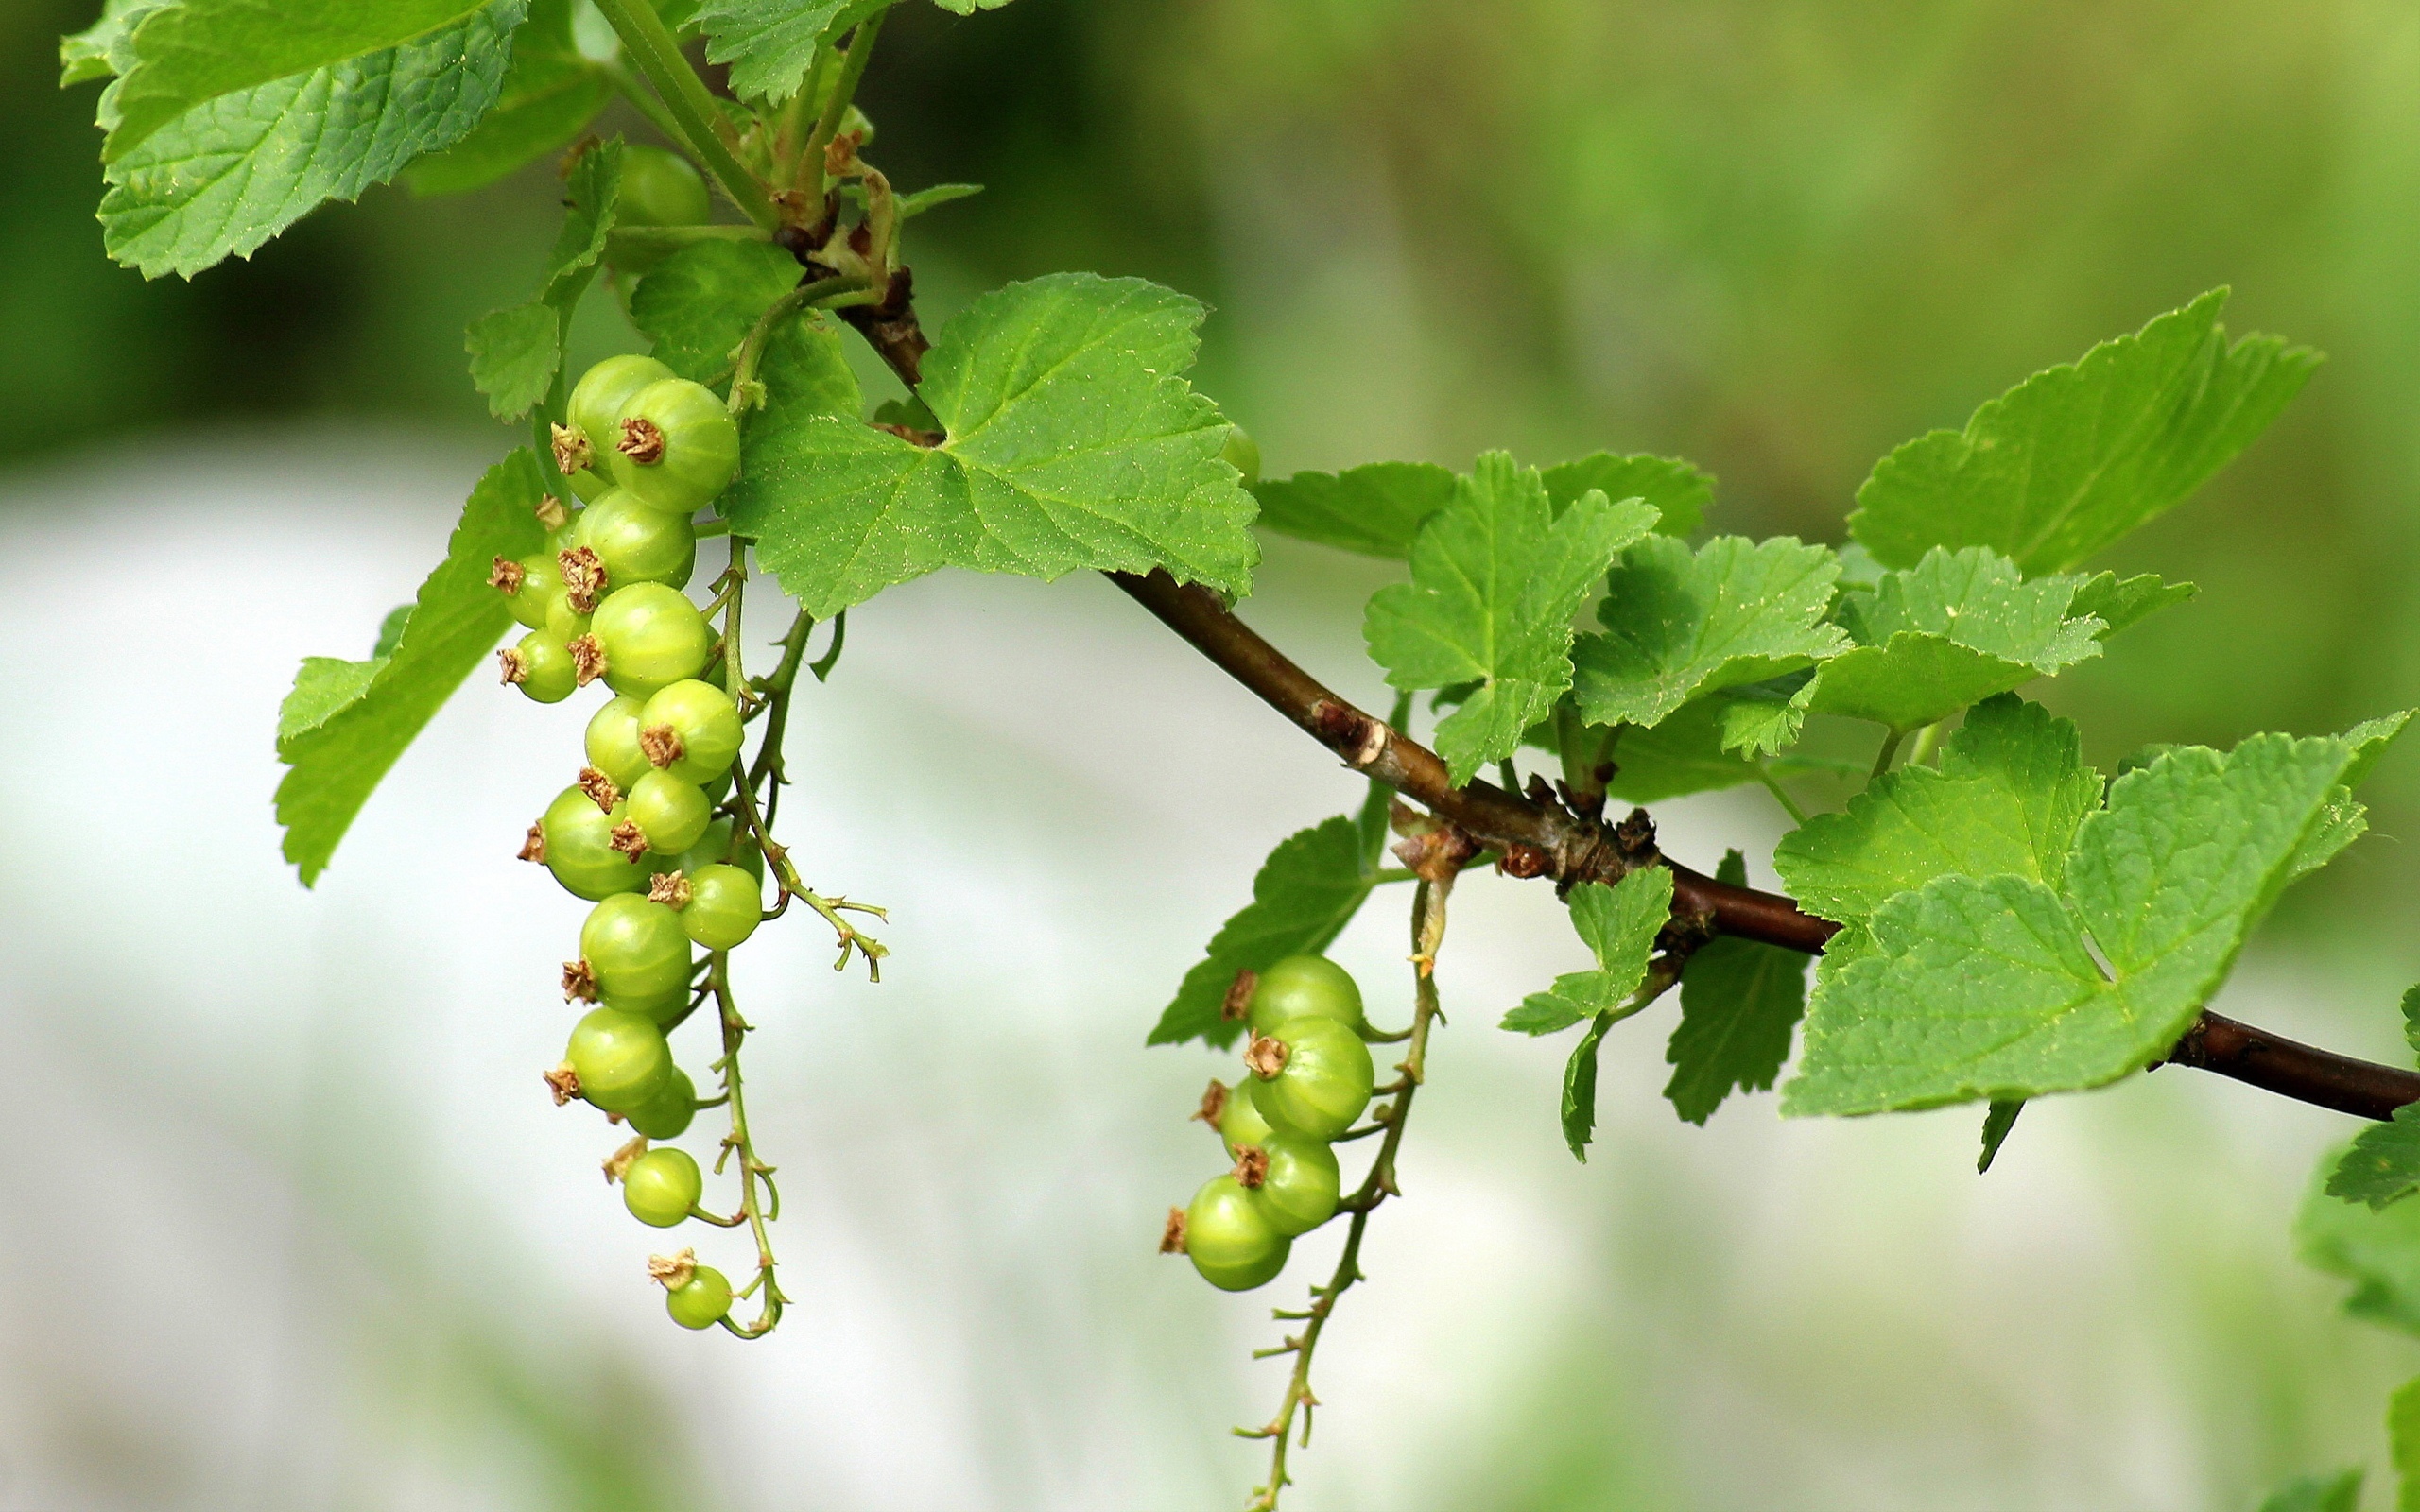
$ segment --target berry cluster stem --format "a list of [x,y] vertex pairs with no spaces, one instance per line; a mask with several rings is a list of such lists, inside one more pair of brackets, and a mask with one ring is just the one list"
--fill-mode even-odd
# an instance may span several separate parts
[[728,1331],[742,1338],[758,1338],[775,1328],[786,1300],[778,1284],[775,1261],[767,1226],[769,1218],[778,1214],[779,1197],[772,1181],[774,1168],[758,1159],[747,1125],[739,1054],[750,1027],[738,1013],[730,982],[728,951],[712,954],[709,982],[719,1014],[724,1055],[713,1064],[719,1074],[730,1112],[731,1131],[723,1143],[723,1157],[716,1162],[717,1174],[732,1155],[738,1156],[742,1213],[759,1252],[756,1277],[735,1295],[743,1297],[761,1291],[760,1312],[754,1322],[742,1326],[726,1315],[721,1322]]
[[1265,1354],[1293,1353],[1294,1363],[1278,1413],[1262,1427],[1234,1429],[1236,1435],[1271,1440],[1271,1466],[1267,1483],[1255,1488],[1246,1512],[1276,1512],[1283,1488],[1291,1482],[1286,1466],[1298,1411],[1301,1422],[1300,1444],[1307,1449],[1317,1400],[1310,1387],[1310,1373],[1318,1342],[1341,1296],[1364,1277],[1357,1261],[1369,1217],[1388,1196],[1401,1194],[1396,1177],[1396,1160],[1412,1098],[1425,1080],[1425,1061],[1430,1030],[1443,1017],[1433,971],[1436,952],[1443,939],[1452,876],[1440,881],[1419,880],[1411,907],[1415,1007],[1392,1103],[1374,1111],[1372,1127],[1385,1129],[1378,1152],[1361,1186],[1339,1203],[1339,1211],[1350,1212],[1346,1241],[1327,1284],[1312,1287],[1310,1306],[1305,1312],[1273,1311],[1276,1319],[1305,1321],[1304,1331]]

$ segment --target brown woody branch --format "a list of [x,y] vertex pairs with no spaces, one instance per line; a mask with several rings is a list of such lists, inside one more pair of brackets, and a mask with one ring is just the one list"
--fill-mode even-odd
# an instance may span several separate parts
[[[1787,897],[1724,884],[1661,855],[1642,814],[1613,827],[1557,799],[1536,783],[1529,795],[1513,794],[1480,780],[1457,787],[1438,755],[1327,689],[1235,616],[1213,593],[1155,571],[1147,576],[1111,572],[1112,580],[1225,672],[1338,755],[1350,767],[1388,784],[1504,854],[1508,873],[1552,877],[1564,887],[1587,881],[1612,883],[1642,866],[1662,863],[1673,872],[1675,918],[1702,922],[1716,932],[1817,954],[1839,926],[1806,913]],[[2420,1101],[2420,1074],[2338,1056],[2204,1011],[2165,1062],[2207,1070],[2290,1098],[2373,1119],[2387,1120],[2397,1107]]]

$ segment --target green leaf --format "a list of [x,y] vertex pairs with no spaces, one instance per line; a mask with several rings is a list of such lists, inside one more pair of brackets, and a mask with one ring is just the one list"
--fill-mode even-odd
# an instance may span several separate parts
[[160,129],[110,164],[99,214],[108,255],[152,277],[171,272],[188,277],[232,254],[247,255],[324,200],[353,200],[420,156],[461,140],[497,98],[509,59],[510,31],[521,18],[526,0],[493,0],[468,20],[408,43],[209,99]]
[[2324,1189],[2330,1195],[2380,1210],[2420,1189],[2420,1104],[2396,1108],[2393,1122],[2372,1125],[2358,1135],[2335,1164]]
[[104,143],[103,161],[112,163],[159,129],[205,102],[421,42],[461,26],[483,11],[488,0],[361,0],[340,5],[294,5],[288,0],[181,0],[147,15],[131,33],[132,64],[123,72],[116,96],[119,118]]
[[1770,1090],[1788,1057],[1794,1031],[1805,1008],[1806,954],[1732,936],[1720,936],[1704,943],[1689,957],[1681,979],[1681,1020],[1668,1043],[1666,1059],[1676,1069],[1663,1092],[1683,1120],[1703,1125],[1735,1089],[1743,1091]]
[[1010,0],[934,0],[941,9],[961,15],[971,15],[978,9],[996,9],[1006,5]]
[[2405,992],[2400,1005],[2405,1022],[2405,1034],[2407,1044],[2420,1054],[2420,985],[2416,985]]
[[1370,556],[1397,559],[1407,558],[1420,524],[1451,504],[1459,479],[1451,470],[1430,463],[1378,462],[1349,469],[1336,475],[1306,471],[1283,479],[1264,479],[1252,488],[1259,505],[1258,524],[1282,534]]
[[2288,881],[2293,882],[2327,864],[2368,830],[2365,807],[2352,793],[2412,718],[2413,712],[2409,711],[2368,721],[2346,732],[2344,739],[2355,747],[2355,756],[2339,789],[2331,797],[2321,822],[2306,837],[2294,859]]
[[511,60],[495,105],[470,134],[449,148],[422,158],[406,170],[404,180],[416,194],[433,196],[461,192],[486,185],[527,164],[567,147],[611,101],[614,87],[609,74],[576,46],[571,0],[531,0],[528,19],[513,37]]
[[2323,1183],[2341,1157],[2324,1158],[2298,1211],[2293,1231],[2302,1258],[2315,1268],[2356,1283],[2344,1305],[2346,1314],[2420,1336],[2420,1202],[2401,1202],[2377,1210],[2327,1195]]
[[1840,567],[1831,551],[1786,537],[1756,542],[1738,537],[1720,537],[1694,553],[1679,540],[1658,536],[1634,545],[1608,576],[1608,593],[1597,611],[1605,632],[1582,637],[1573,652],[1574,688],[1580,711],[1590,723],[1655,726],[1697,695],[1772,679],[1837,654],[1850,644],[1841,629],[1822,623]]
[[895,204],[895,215],[903,222],[944,204],[970,198],[982,192],[985,186],[976,183],[952,182],[932,185],[897,198]]
[[1357,911],[1375,882],[1363,861],[1358,833],[1351,816],[1339,816],[1287,838],[1270,855],[1253,879],[1252,902],[1229,919],[1210,941],[1205,957],[1187,971],[1179,989],[1146,1041],[1150,1044],[1178,1043],[1197,1037],[1212,1046],[1226,1047],[1239,1035],[1244,1023],[1220,1017],[1225,998],[1238,971],[1260,971],[1290,954],[1319,953],[1335,939]]
[[1588,882],[1574,888],[1567,902],[1572,925],[1598,961],[1597,969],[1559,975],[1549,989],[1531,994],[1504,1017],[1499,1027],[1534,1036],[1557,1032],[1592,1016],[1617,1013],[1643,982],[1658,933],[1670,921],[1672,879],[1668,868],[1654,865],[1627,874],[1615,885]]
[[2387,1422],[2391,1456],[2399,1479],[2396,1504],[2397,1512],[2420,1512],[2420,1378],[2397,1389],[2389,1400]]
[[2066,611],[2073,619],[2095,618],[2104,622],[2098,637],[2104,641],[2158,610],[2185,602],[2197,594],[2199,589],[2192,583],[2167,583],[2156,575],[2143,574],[2120,579],[2114,573],[2102,572],[2086,578],[2077,589]]
[[695,24],[705,31],[708,61],[731,64],[729,77],[732,92],[744,98],[785,102],[797,93],[814,63],[818,48],[831,33],[884,8],[887,3],[871,5],[843,0],[706,0],[696,8]]
[[2059,889],[2077,828],[2101,799],[2100,778],[2081,761],[2081,740],[2076,727],[2011,694],[1979,704],[1944,747],[1940,767],[1904,766],[1877,778],[1841,813],[1816,816],[1777,846],[1773,865],[1802,908],[1837,922],[1863,922],[1892,898],[1945,875],[2014,875]]
[[106,0],[101,17],[84,31],[62,37],[60,47],[61,89],[91,80],[122,75],[134,65],[131,33],[142,20],[174,0]]
[[1981,547],[1952,553],[1936,547],[1913,569],[1887,574],[1873,590],[1845,594],[1836,612],[1859,644],[1823,664],[1809,702],[1816,711],[1876,721],[1903,732],[1934,722],[1984,698],[2100,654],[2102,622],[2067,617],[2067,608],[2083,580],[2069,576],[2023,580],[2014,563]]
[[1598,1056],[1602,1038],[1616,1021],[1611,1015],[1599,1015],[1578,1041],[1566,1064],[1559,1118],[1568,1148],[1582,1164],[1586,1162],[1586,1148],[1593,1139],[1598,1074]]
[[767,401],[748,424],[769,429],[797,424],[815,415],[853,419],[861,411],[863,401],[857,382],[848,364],[837,326],[819,317],[786,323],[769,342],[757,377],[767,389]]
[[1687,536],[1699,527],[1711,500],[1714,478],[1686,461],[1646,455],[1626,455],[1600,452],[1545,469],[1542,475],[1558,515],[1591,490],[1601,491],[1611,500],[1641,498],[1659,511],[1655,531],[1669,536]]
[[543,495],[540,469],[532,453],[521,449],[490,469],[469,497],[444,559],[424,581],[389,652],[364,663],[310,658],[280,713],[277,754],[289,768],[276,791],[276,813],[285,831],[284,852],[307,886],[314,883],[373,788],[445,700],[495,644],[512,621],[508,603],[486,582],[494,557],[524,557],[543,546],[545,532],[533,512]]
[[1253,504],[1219,454],[1230,426],[1180,375],[1192,363],[1202,308],[1196,301],[1141,281],[1063,273],[990,292],[942,329],[926,358],[922,394],[947,434],[940,447],[925,448],[852,419],[815,415],[790,424],[761,414],[749,424],[741,477],[722,501],[737,530],[758,540],[760,558],[809,612],[825,619],[886,588],[947,564],[1052,578],[1081,567],[1140,572],[1165,566],[1174,576],[1241,595],[1258,554],[1249,528]]
[[541,301],[491,313],[471,324],[464,343],[471,358],[470,372],[475,387],[488,398],[492,414],[502,421],[518,418],[545,398],[561,360],[561,324],[557,312]]
[[2066,864],[2064,894],[2025,874],[1947,875],[1889,899],[1869,919],[1873,953],[1822,975],[1811,1005],[1801,1074],[1785,1089],[1785,1114],[1854,1113],[1930,1107],[1979,1098],[2005,1100],[2102,1085],[2141,1069],[2169,1049],[2229,971],[2247,933],[2286,883],[2290,863],[2349,765],[2353,750],[2343,740],[2258,735],[2224,755],[2196,747],[2172,752],[2111,785],[2108,807],[2083,820]]
[[1981,1147],[1977,1165],[1978,1175],[1987,1173],[2027,1103],[2025,1099],[1993,1100],[1989,1105],[1981,1134]]
[[795,257],[768,242],[707,241],[678,250],[647,274],[631,296],[631,321],[653,342],[652,355],[684,378],[714,386],[734,370],[735,352],[766,310],[799,284],[802,270]]
[[1623,546],[1648,532],[1656,517],[1637,500],[1616,505],[1592,492],[1556,519],[1538,473],[1519,468],[1506,453],[1479,456],[1472,476],[1458,483],[1454,504],[1423,524],[1410,552],[1411,582],[1382,587],[1369,601],[1363,629],[1373,656],[1397,689],[1435,689],[1476,683],[1459,708],[1437,726],[1432,742],[1459,785],[1487,763],[1512,754],[1570,685],[1571,620],[1597,577]]
[[2356,1466],[2342,1470],[2331,1476],[2306,1476],[2288,1483],[2271,1494],[2261,1504],[2258,1512],[2358,1512],[2360,1489],[2364,1476],[2362,1468]]
[[1798,741],[1812,695],[1813,674],[1804,670],[1775,679],[1733,687],[1706,696],[1706,701],[1719,712],[1720,748],[1750,759],[1776,754]]
[[[1616,770],[1607,788],[1612,796],[1634,804],[1651,804],[1693,793],[1722,789],[1758,781],[1759,763],[1724,747],[1741,732],[1732,719],[1737,710],[1727,692],[1689,701],[1652,730],[1626,729],[1613,753]],[[1828,765],[1785,757],[1763,764],[1776,779],[1828,768]]]
[[372,651],[373,661],[390,657],[400,643],[405,627],[408,623],[414,605],[405,603],[390,611],[382,623]]
[[2138,333],[2099,345],[2076,364],[2049,369],[1978,409],[1962,432],[1937,431],[1907,443],[1881,461],[1860,490],[1850,530],[1885,566],[1910,566],[1933,547],[1988,546],[2012,558],[2028,574],[2066,571],[2174,506],[2255,438],[2302,387],[2320,359],[2317,353],[2260,335],[2230,345],[2217,319],[2227,294],[2222,288],[2152,321]]

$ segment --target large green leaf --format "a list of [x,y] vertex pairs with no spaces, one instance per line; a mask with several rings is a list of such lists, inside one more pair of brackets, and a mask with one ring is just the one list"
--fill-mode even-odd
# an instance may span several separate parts
[[1655,511],[1635,500],[1616,505],[1592,492],[1556,518],[1538,472],[1517,467],[1508,453],[1478,457],[1472,475],[1458,482],[1453,504],[1423,524],[1412,546],[1410,582],[1382,588],[1369,600],[1363,629],[1374,660],[1388,669],[1388,682],[1403,689],[1470,688],[1460,706],[1436,727],[1433,742],[1457,784],[1467,781],[1486,763],[1512,755],[1531,725],[1547,717],[1570,682],[1571,619],[1596,579],[1621,548],[1652,528]]
[[611,101],[614,87],[610,72],[581,52],[575,40],[572,0],[531,0],[528,19],[513,36],[511,60],[495,105],[468,136],[445,150],[422,158],[407,169],[404,180],[415,193],[433,196],[465,191],[485,185],[530,163],[568,146]]
[[1608,576],[1608,592],[1597,612],[1605,631],[1582,637],[1573,652],[1575,695],[1581,712],[1590,723],[1654,726],[1697,696],[1797,670],[1847,648],[1847,635],[1821,620],[1830,603],[1840,563],[1828,549],[1780,537],[1756,543],[1741,537],[1718,538],[1694,553],[1680,541],[1658,535],[1634,545]]
[[1287,838],[1270,855],[1253,881],[1253,902],[1227,920],[1211,940],[1204,958],[1190,969],[1146,1042],[1177,1043],[1196,1038],[1219,1048],[1231,1044],[1243,1028],[1243,1021],[1221,1018],[1224,1001],[1239,971],[1261,971],[1288,955],[1323,951],[1352,919],[1375,882],[1353,817],[1341,815]]
[[364,663],[315,657],[306,661],[280,713],[277,746],[280,759],[290,768],[276,790],[276,813],[285,831],[284,852],[307,886],[315,881],[376,784],[452,693],[487,655],[512,621],[508,602],[487,583],[493,558],[524,557],[541,548],[545,533],[534,512],[543,496],[540,468],[533,455],[522,449],[493,467],[471,493],[442,561],[424,581],[390,653]]
[[1910,566],[1934,547],[1990,546],[2031,574],[2068,570],[2178,503],[2256,437],[2301,387],[2319,360],[2317,353],[2263,335],[2229,344],[2218,318],[2227,294],[2222,288],[2150,322],[2138,333],[2099,345],[2077,363],[2049,369],[1978,409],[1962,432],[1939,430],[1905,444],[1880,462],[1859,491],[1850,532],[1887,566]]
[[1558,513],[1592,490],[1602,492],[1611,500],[1640,498],[1657,509],[1656,532],[1671,536],[1686,536],[1698,529],[1710,504],[1714,478],[1687,461],[1647,455],[1623,455],[1600,452],[1543,469],[1542,477]]
[[2108,807],[2084,818],[2067,860],[2063,892],[2023,874],[1947,875],[1887,900],[1867,920],[1873,952],[1822,975],[1811,1007],[1801,1074],[1784,1090],[1786,1114],[1860,1113],[1978,1099],[2007,1100],[2101,1085],[2137,1071],[2168,1051],[2226,975],[2248,932],[2286,883],[2296,850],[2323,814],[2354,755],[2345,740],[2261,735],[2222,755],[2198,747],[2172,751],[2111,785]]
[[645,276],[631,297],[631,321],[653,341],[652,355],[683,377],[716,385],[733,372],[735,351],[769,306],[798,284],[802,270],[794,256],[766,242],[708,241],[676,251]]
[[1914,568],[1884,575],[1873,589],[1845,594],[1835,613],[1859,644],[1821,666],[1807,702],[1816,711],[1872,720],[1903,731],[1930,724],[1978,701],[2100,654],[2103,621],[2067,617],[2068,607],[2084,579],[2066,575],[2023,580],[2014,562],[1983,547],[1957,551],[1934,547]]
[[115,93],[118,119],[104,142],[103,160],[113,163],[165,125],[203,103],[302,74],[334,68],[364,57],[423,42],[463,24],[483,11],[488,0],[353,0],[340,4],[295,4],[290,0],[181,0],[148,14],[131,31],[131,60]]
[[108,254],[153,278],[168,272],[189,276],[233,254],[246,256],[324,200],[352,200],[419,156],[461,140],[495,101],[508,65],[510,37],[527,0],[493,0],[468,19],[408,43],[208,99],[159,129],[110,164],[99,213]]
[[1501,1020],[1500,1028],[1534,1036],[1557,1032],[1582,1020],[1620,1009],[1643,981],[1658,933],[1671,920],[1672,874],[1664,867],[1652,866],[1627,874],[1615,885],[1587,882],[1573,889],[1566,902],[1574,929],[1599,962],[1596,969],[1559,975],[1549,988],[1530,995]]
[[741,479],[723,497],[737,530],[759,541],[759,557],[809,612],[826,618],[889,586],[947,564],[1052,578],[1081,567],[1141,572],[1163,566],[1178,578],[1244,593],[1258,553],[1249,528],[1254,505],[1220,455],[1229,425],[1181,376],[1193,358],[1202,308],[1196,301],[1141,281],[1064,273],[993,291],[942,329],[926,357],[922,393],[946,436],[931,449],[847,418],[755,416],[748,425]]

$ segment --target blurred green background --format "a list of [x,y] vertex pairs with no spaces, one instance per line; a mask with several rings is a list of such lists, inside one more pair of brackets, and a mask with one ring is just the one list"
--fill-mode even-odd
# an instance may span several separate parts
[[[2204,593],[2037,696],[2079,719],[2103,770],[2139,743],[2330,730],[2420,698],[2420,11],[2382,0],[1904,4],[1868,0],[1027,0],[966,20],[911,0],[897,10],[863,93],[892,180],[989,185],[911,229],[928,323],[999,281],[1073,266],[1160,279],[1213,305],[1198,381],[1258,437],[1270,472],[1509,447],[1539,463],[1599,447],[1685,455],[1719,475],[1717,529],[1836,540],[1857,485],[1889,447],[2215,284],[2235,287],[2228,322],[2322,347],[2331,359],[2281,423],[2199,497],[2100,564],[2196,580]],[[1547,1129],[1547,1057],[1479,1042],[1495,1011],[1476,1003],[1456,1034],[1480,1058],[1466,1102],[1440,1093],[1432,1190],[1522,1239],[1481,1248],[1565,1310],[1456,1331],[1443,1284],[1355,1300],[1403,1333],[1338,1337],[1415,1375],[1392,1421],[1374,1411],[1307,1458],[1304,1505],[2247,1507],[2278,1476],[2378,1455],[2379,1394],[2420,1355],[2333,1319],[2334,1288],[2296,1268],[2283,1228],[2304,1170],[2342,1123],[2173,1072],[2125,1092],[2028,1113],[2004,1173],[1975,1182],[1966,1116],[1773,1132],[1769,1099],[1727,1108],[1708,1134],[1670,1129],[1644,1037],[1597,1163],[1572,1168]],[[83,0],[14,0],[0,10],[0,406],[11,418],[0,511],[25,573],[161,534],[242,556],[277,539],[294,455],[352,482],[307,539],[360,610],[258,638],[266,697],[302,649],[346,653],[412,581],[445,497],[376,490],[426,466],[455,489],[506,444],[461,371],[467,321],[527,296],[558,214],[545,167],[458,200],[379,188],[191,283],[146,283],[100,256],[92,89],[54,92],[56,34],[90,21]],[[357,1191],[387,1139],[359,1107],[256,1126],[209,1091],[185,1110],[296,1204],[336,1212],[369,1289],[400,1335],[341,1356],[454,1425],[432,1452],[505,1505],[692,1505],[691,1455],[748,1455],[737,1429],[666,1426],[635,1453],[628,1421],[689,1422],[639,1404],[682,1388],[569,1303],[461,1294],[461,1259]],[[1040,1425],[970,1390],[971,1479],[925,1486],[851,1469],[725,1472],[706,1500],[735,1505],[1220,1505],[1253,1463],[1212,1440],[1273,1393],[1224,1390],[1251,1324],[1219,1336],[1156,1316],[1101,1245],[1066,1326],[1115,1355],[1148,1336],[1146,1482],[1084,1477],[1081,1421]],[[2241,990],[2281,1026],[2379,1057],[2401,1054],[2392,996],[2420,965],[2408,902],[2420,885],[2420,763],[2403,754],[2370,789],[2378,835],[2290,898]],[[1348,801],[1304,753],[1270,739],[1296,810],[1209,824],[1165,928],[1089,971],[1098,922],[1044,918],[1072,1024],[1127,1046],[1273,836]],[[1278,542],[1255,610],[1317,669],[1366,691],[1353,625],[1380,570]],[[1028,592],[948,578],[901,595],[942,625],[1028,626],[1037,651],[1099,656],[1149,632],[1083,586]],[[201,805],[232,816],[203,854],[269,885],[266,714],[248,704],[228,746],[258,760]],[[1505,899],[1502,942],[1468,967],[1480,998],[1544,980],[1567,943]],[[846,753],[911,748],[929,733],[862,689],[836,718],[834,762],[880,787],[883,764]],[[1009,766],[1085,791],[1116,782],[1043,722]],[[69,1464],[118,1455],[144,1420],[59,1409]],[[1119,1151],[1141,1091],[1086,1114],[1000,1104]],[[959,1057],[997,1057],[1039,1098],[1049,1071],[998,1025],[960,1031]],[[1771,815],[1730,800],[1698,806],[1700,850],[1771,833]],[[167,1471],[78,1504],[217,1504]],[[965,656],[963,643],[893,624],[901,677]],[[872,1201],[855,1218],[908,1247],[965,1242]],[[962,1321],[1029,1285],[1014,1268],[936,1305]],[[1145,1216],[1200,1177],[1140,1151]],[[414,1504],[373,1465],[323,1504]],[[999,727],[926,691],[917,715],[980,741]],[[1133,1075],[1198,1086],[1199,1057],[1135,1053]],[[18,1003],[85,1006],[84,988],[27,970]],[[1030,791],[942,768],[932,780],[1012,807]],[[173,1047],[128,1074],[153,1092],[188,1075]],[[102,1020],[132,1037],[162,1033],[131,991]],[[598,300],[581,330],[592,352],[628,341]],[[122,700],[83,710],[94,732],[141,730]],[[1374,971],[1397,954],[1388,922],[1355,935]],[[422,1151],[409,1181],[458,1183],[452,1157]],[[1045,704],[1048,662],[997,670]],[[257,955],[228,966],[230,994],[280,970]],[[237,499],[221,530],[190,511],[195,498]],[[959,1358],[912,1327],[890,1349]],[[936,973],[907,1003],[967,992]],[[1249,720],[1196,679],[1182,696]],[[791,1340],[807,1372],[822,1324]],[[1126,1222],[1078,1201],[1067,1222]],[[824,1307],[851,1312],[846,1267]]]

